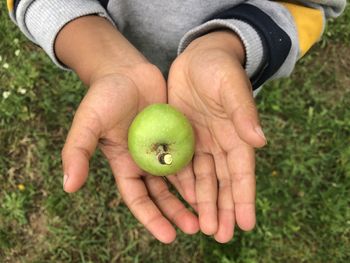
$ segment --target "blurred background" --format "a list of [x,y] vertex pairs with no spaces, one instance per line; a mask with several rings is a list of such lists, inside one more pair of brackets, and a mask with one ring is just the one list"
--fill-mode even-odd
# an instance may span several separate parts
[[100,153],[96,154],[92,160],[90,176],[86,186],[78,193],[71,195],[63,193],[60,152],[76,108],[84,94],[85,89],[74,74],[57,69],[41,50],[26,40],[8,17],[5,1],[0,1],[0,262],[214,262],[350,262],[350,47],[350,9],[348,8],[342,17],[329,23],[324,37],[298,64],[295,71],[290,78],[271,82],[267,84],[256,100],[268,142],[265,148],[257,151],[257,226],[252,232],[244,233],[237,229],[234,239],[230,243],[223,245],[202,234],[188,236],[179,232],[177,240],[172,245],[163,245],[152,238],[149,234],[131,215],[116,190],[110,169]]

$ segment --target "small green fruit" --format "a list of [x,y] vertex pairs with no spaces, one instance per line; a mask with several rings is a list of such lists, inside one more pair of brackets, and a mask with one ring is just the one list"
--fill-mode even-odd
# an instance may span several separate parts
[[136,116],[131,125],[128,132],[128,145],[131,156],[138,166],[145,171],[153,175],[162,176],[173,174],[184,168],[192,159],[194,152],[194,133],[191,125],[187,118],[180,112],[168,104],[154,104],[147,107]]

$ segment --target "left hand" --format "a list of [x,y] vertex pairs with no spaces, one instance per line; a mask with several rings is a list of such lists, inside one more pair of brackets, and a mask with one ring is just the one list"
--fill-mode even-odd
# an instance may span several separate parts
[[243,230],[251,230],[255,225],[255,160],[253,147],[262,147],[267,143],[259,124],[258,115],[254,102],[251,85],[243,66],[245,58],[244,48],[238,36],[228,31],[216,31],[203,36],[193,41],[174,62],[170,69],[168,84],[168,95],[169,103],[184,113],[190,120],[195,130],[196,146],[193,162],[175,177],[169,177],[188,202],[197,205],[193,206],[198,210],[201,231],[206,234],[213,235],[218,242],[224,243],[232,240],[235,222]]

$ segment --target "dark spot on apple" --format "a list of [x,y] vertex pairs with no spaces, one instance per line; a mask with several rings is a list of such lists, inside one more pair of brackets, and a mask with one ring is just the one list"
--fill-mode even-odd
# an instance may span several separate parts
[[161,152],[166,152],[170,149],[169,148],[168,144],[164,143],[155,143],[157,144],[153,144],[152,149],[152,151],[156,152],[156,154],[159,154]]

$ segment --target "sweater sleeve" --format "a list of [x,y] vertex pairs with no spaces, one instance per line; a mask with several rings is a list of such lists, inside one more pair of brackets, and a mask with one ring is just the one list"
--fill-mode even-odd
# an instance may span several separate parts
[[68,0],[7,0],[7,6],[12,20],[17,24],[20,29],[30,40],[43,48],[53,61],[57,65],[62,68],[66,67],[60,63],[55,54],[54,47],[55,39],[62,28],[68,23],[76,18],[88,15],[97,15],[108,18],[113,23],[109,17],[105,8],[104,3],[107,1],[87,0],[76,0],[74,1]]
[[245,69],[252,83],[253,89],[256,90],[265,82],[272,79],[289,76],[293,70],[297,60],[303,56],[310,48],[310,47],[320,39],[324,30],[326,19],[340,15],[344,9],[346,4],[346,0],[313,0],[309,1],[297,0],[274,1],[262,0],[249,0],[214,15],[202,24],[191,30],[184,35],[179,44],[178,53],[181,53],[188,45],[194,39],[212,31],[224,28],[234,31],[242,40],[245,47],[246,57]]

